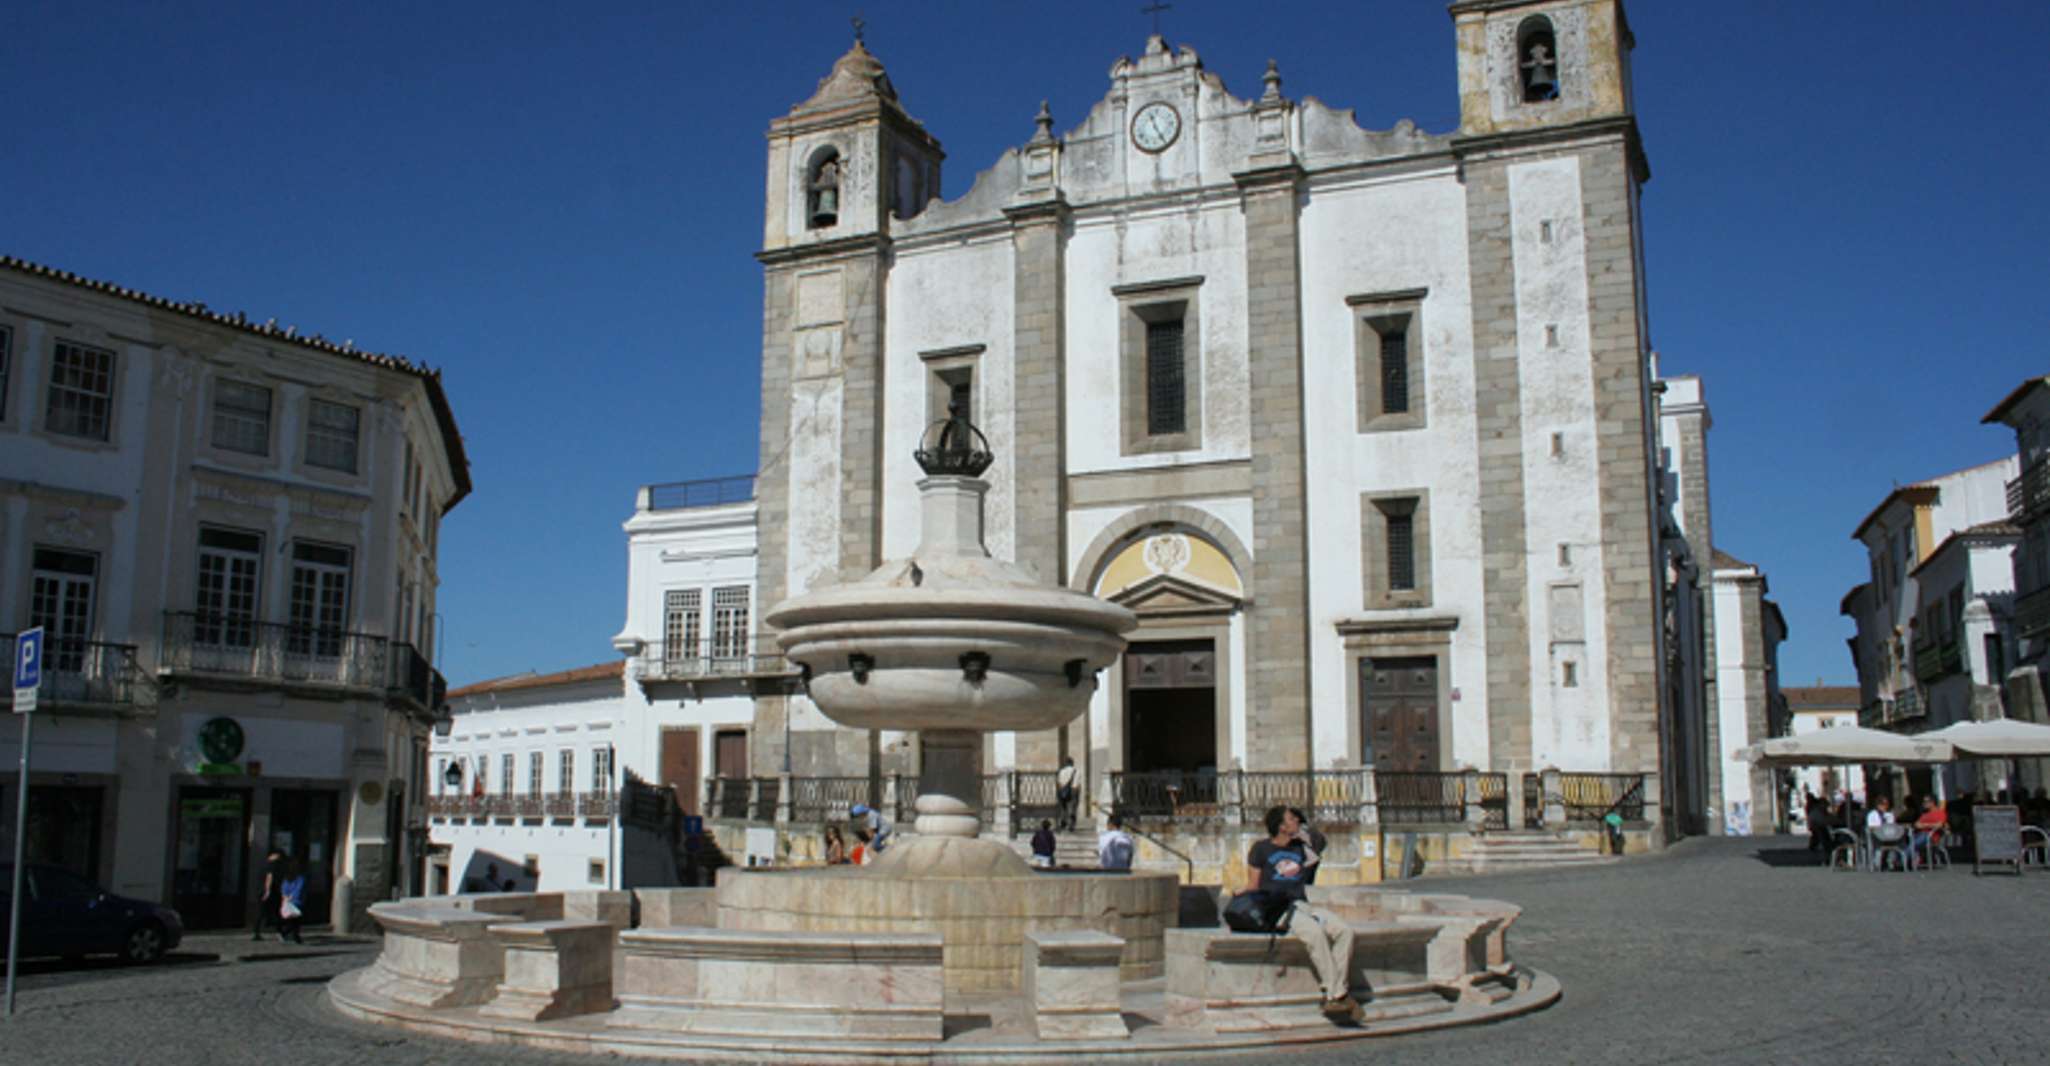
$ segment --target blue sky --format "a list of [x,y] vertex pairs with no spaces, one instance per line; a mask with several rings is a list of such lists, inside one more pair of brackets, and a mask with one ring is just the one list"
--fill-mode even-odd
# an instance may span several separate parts
[[[441,541],[446,672],[454,682],[605,661],[623,618],[625,520],[639,484],[747,472],[755,468],[761,287],[758,248],[767,121],[808,95],[849,41],[852,4],[63,4],[26,0],[0,12],[0,251],[178,299],[195,299],[441,366],[471,454],[477,492],[448,518]],[[1852,679],[1837,601],[1866,571],[1849,531],[1894,485],[1995,458],[2014,442],[1978,418],[2025,376],[2049,372],[2050,114],[2041,104],[2050,3],[1638,3],[1631,5],[1638,113],[1654,176],[1644,196],[1651,330],[1666,372],[1703,375],[1715,423],[1710,440],[1714,525],[1721,548],[1764,566],[1793,631],[1781,655],[1787,683]],[[1141,49],[1149,24],[1139,4],[870,3],[866,33],[905,101],[948,150],[943,195],[957,197],[1006,147],[1027,140],[1042,97],[1066,130],[1105,92],[1111,62]],[[1180,0],[1163,22],[1240,96],[1255,96],[1267,58],[1279,59],[1287,93],[1354,109],[1370,129],[1408,117],[1432,132],[1456,126],[1453,36],[1443,3],[1386,0],[1319,7]]]

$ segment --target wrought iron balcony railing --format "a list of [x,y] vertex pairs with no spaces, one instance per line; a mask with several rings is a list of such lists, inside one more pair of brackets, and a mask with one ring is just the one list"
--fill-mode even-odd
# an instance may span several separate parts
[[758,678],[796,675],[798,667],[783,657],[780,647],[772,636],[757,633],[744,640],[715,639],[650,645],[642,660],[641,676],[644,682]]
[[1917,681],[1926,684],[1958,672],[1962,669],[1962,651],[1960,643],[1954,641],[1917,646],[1914,651],[1914,671]]
[[[135,645],[46,636],[41,686],[38,693],[38,704],[112,708],[134,707],[143,690],[145,676],[137,660]],[[16,634],[0,634],[0,646],[11,650]],[[0,691],[0,700],[11,700],[11,690]]]
[[166,612],[161,668],[164,673],[239,678],[268,682],[297,683],[381,693],[388,689],[389,640],[385,637],[333,629],[260,622],[244,618],[188,612]]
[[2050,631],[2050,585],[2021,595],[2015,604],[2015,622],[2022,638],[2036,638]]
[[446,681],[419,651],[410,643],[392,642],[389,656],[391,675],[387,683],[388,694],[391,698],[409,703],[418,711],[432,711],[445,701]]

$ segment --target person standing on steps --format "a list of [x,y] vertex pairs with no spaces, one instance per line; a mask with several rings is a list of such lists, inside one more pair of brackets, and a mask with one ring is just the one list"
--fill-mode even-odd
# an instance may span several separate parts
[[1078,772],[1071,757],[1064,756],[1056,776],[1056,797],[1059,809],[1058,821],[1061,831],[1073,831],[1076,827],[1076,814],[1079,797],[1077,785]]
[[1109,816],[1106,829],[1100,834],[1098,844],[1099,867],[1106,871],[1125,871],[1131,868],[1135,850],[1135,844],[1130,834],[1124,830],[1121,815],[1114,813]]

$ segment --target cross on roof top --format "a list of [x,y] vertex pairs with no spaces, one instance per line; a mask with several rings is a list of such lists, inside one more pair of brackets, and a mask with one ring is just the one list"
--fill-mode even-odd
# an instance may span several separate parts
[[1160,35],[1160,13],[1171,9],[1173,5],[1161,2],[1161,0],[1152,0],[1149,5],[1140,9],[1142,13],[1151,15],[1153,20],[1153,31],[1155,35]]

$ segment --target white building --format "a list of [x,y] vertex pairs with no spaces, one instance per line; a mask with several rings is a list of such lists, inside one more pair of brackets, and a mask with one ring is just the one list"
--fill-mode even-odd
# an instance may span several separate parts
[[[1629,30],[1614,0],[1466,0],[1453,6],[1461,121],[1458,131],[1362,130],[1347,111],[1286,95],[1272,67],[1255,95],[1239,98],[1190,50],[1153,38],[1140,56],[1115,62],[1104,98],[1060,136],[1050,116],[955,199],[940,200],[940,142],[911,116],[876,58],[857,42],[807,99],[770,124],[762,262],[765,270],[760,599],[767,604],[910,551],[918,539],[913,448],[949,402],[962,402],[993,445],[988,547],[1048,580],[1119,599],[1142,616],[1127,659],[1107,673],[1089,715],[1055,734],[996,737],[988,767],[1046,770],[1068,754],[1094,778],[1182,775],[1189,795],[1222,771],[1374,766],[1386,772],[1581,770],[1649,774],[1655,803],[1667,698],[1655,413],[1641,289],[1637,197],[1648,172],[1629,98]],[[916,737],[867,738],[830,727],[805,704],[765,696],[752,725],[754,771],[838,776],[916,770]]]
[[756,691],[795,683],[791,669],[755,631],[755,511],[751,477],[644,487],[625,527],[629,557],[625,626],[612,641],[626,659],[544,676],[524,675],[472,684],[450,693],[452,728],[433,742],[437,795],[432,805],[436,874],[428,887],[437,893],[481,888],[486,881],[544,890],[673,884],[680,875],[673,841],[626,818],[618,800],[628,779],[670,787],[681,814],[701,815],[707,777],[748,778],[748,744]]
[[[195,928],[243,926],[255,915],[264,851],[275,846],[307,864],[310,914],[360,924],[367,903],[420,885],[426,733],[443,686],[432,666],[438,522],[471,488],[461,439],[438,375],[407,361],[12,259],[0,257],[0,631],[41,625],[49,637],[28,800],[28,855],[69,867],[120,894],[168,902]],[[12,834],[17,788],[11,773],[0,786],[0,835]],[[0,729],[0,764],[17,765],[18,735]]]
[[[1903,732],[1924,732],[1960,721],[2004,717],[2000,685],[2013,656],[2011,628],[2015,573],[2012,555],[2021,533],[2008,519],[2007,484],[2017,476],[2018,463],[2013,456],[1895,489],[1861,522],[1852,536],[1867,548],[1870,579],[1845,597],[1844,608],[1858,628],[1851,646],[1862,693],[1861,722]],[[1943,766],[1945,792],[1984,787],[1972,762]],[[1906,774],[1905,789],[1926,794],[1936,786],[1925,767]]]
[[[1861,692],[1857,686],[1818,686],[1790,686],[1783,689],[1790,716],[1788,735],[1798,736],[1826,729],[1858,725]],[[1866,787],[1862,766],[1851,765],[1840,767],[1804,767],[1790,772],[1792,801],[1789,806],[1789,815],[1798,810],[1805,819],[1804,794],[1812,794],[1831,802],[1839,790],[1847,791],[1862,802]]]

